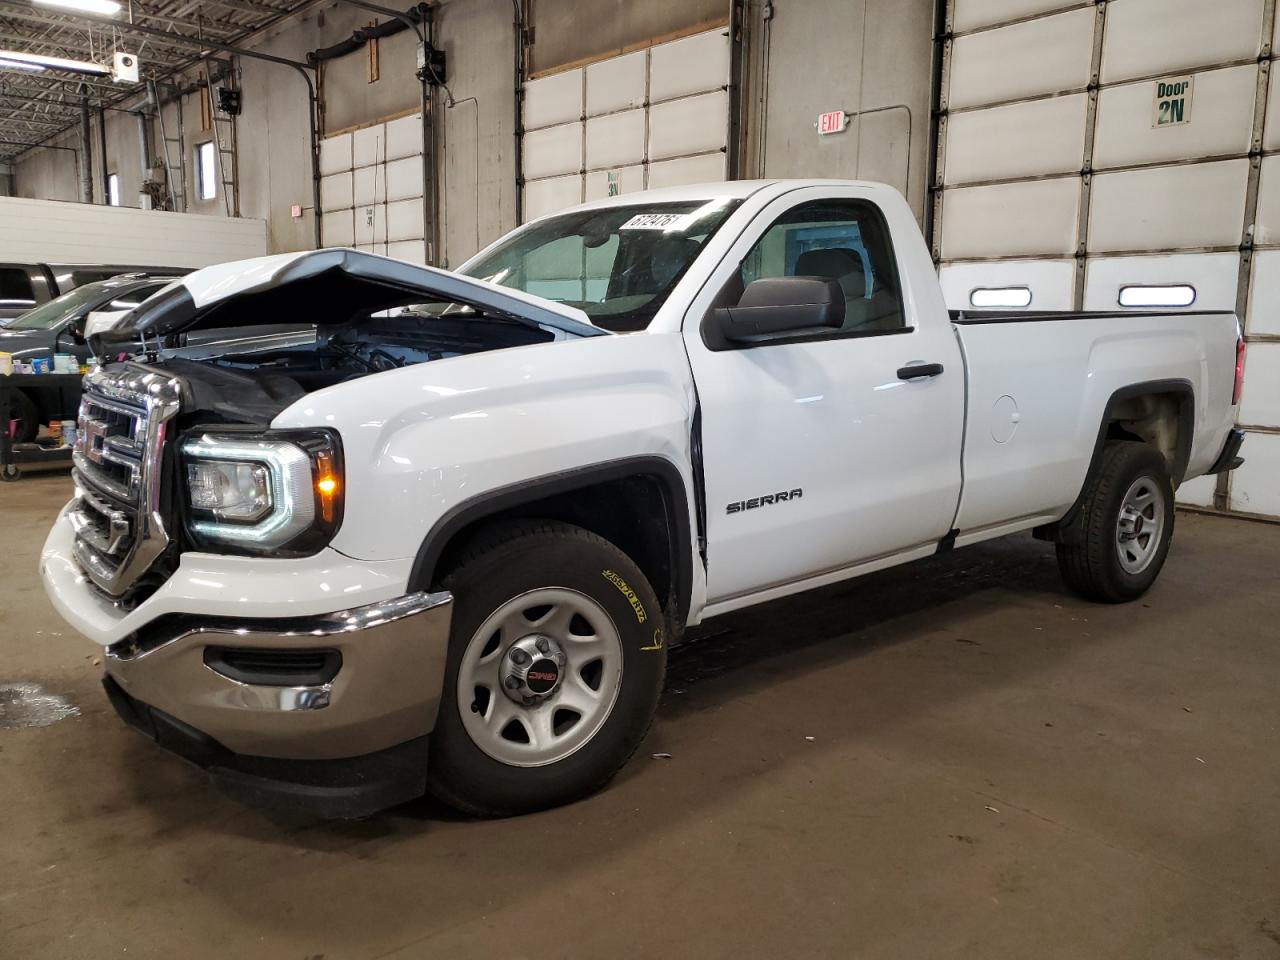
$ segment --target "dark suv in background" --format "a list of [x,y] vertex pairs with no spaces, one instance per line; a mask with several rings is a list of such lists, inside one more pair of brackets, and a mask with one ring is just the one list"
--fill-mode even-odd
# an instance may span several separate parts
[[[129,311],[187,270],[177,270],[154,274],[133,273],[84,284],[15,318],[0,321],[0,353],[11,353],[15,360],[26,361],[59,353],[74,355],[81,364],[89,359],[91,351],[84,337],[85,322],[92,311]],[[76,416],[80,395],[79,388],[53,387],[23,387],[12,392],[10,416],[18,421],[14,442],[27,442],[35,439],[40,425],[54,419],[72,419]]]
[[178,276],[190,272],[190,268],[177,268],[153,266],[94,264],[0,263],[0,326],[4,326],[7,321],[50,301],[78,287],[124,274],[147,274],[157,276]]

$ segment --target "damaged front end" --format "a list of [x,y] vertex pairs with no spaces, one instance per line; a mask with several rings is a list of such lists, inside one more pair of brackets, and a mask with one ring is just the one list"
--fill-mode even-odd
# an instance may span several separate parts
[[579,310],[455,274],[349,250],[325,250],[222,265],[194,272],[142,304],[115,327],[92,338],[97,356],[117,358],[87,376],[74,462],[77,497],[69,515],[76,532],[75,559],[101,593],[118,606],[135,608],[172,574],[182,553],[191,550],[257,556],[300,557],[325,547],[342,520],[342,439],[334,430],[271,430],[279,413],[312,392],[404,367],[489,351],[608,334],[589,324]]

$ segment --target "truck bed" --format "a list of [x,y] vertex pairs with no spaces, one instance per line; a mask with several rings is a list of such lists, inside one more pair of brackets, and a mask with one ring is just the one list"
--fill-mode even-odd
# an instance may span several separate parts
[[998,527],[1023,527],[1056,519],[1069,509],[1082,488],[1108,408],[1142,385],[1156,385],[1180,404],[1185,400],[1191,450],[1185,453],[1185,471],[1174,483],[1201,475],[1213,464],[1231,426],[1237,320],[1230,312],[1086,312],[968,311],[951,311],[951,318],[965,361],[968,397],[963,458],[963,489],[955,526],[963,540]]

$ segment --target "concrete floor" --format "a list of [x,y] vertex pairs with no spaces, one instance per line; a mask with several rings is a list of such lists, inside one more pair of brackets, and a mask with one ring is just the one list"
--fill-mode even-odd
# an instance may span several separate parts
[[711,623],[671,655],[670,685],[653,732],[637,757],[605,793],[560,811],[501,822],[466,822],[424,800],[359,824],[279,825],[212,792],[200,774],[158,751],[112,716],[99,689],[93,649],[54,617],[35,578],[37,551],[69,481],[37,476],[1,488],[0,681],[33,681],[69,698],[82,713],[42,729],[0,729],[0,957],[368,958],[571,957],[1147,958],[1280,958],[1280,527],[1183,514],[1164,577],[1144,602],[1121,607],[1089,606],[1062,591],[1048,546],[1026,538],[997,542]]

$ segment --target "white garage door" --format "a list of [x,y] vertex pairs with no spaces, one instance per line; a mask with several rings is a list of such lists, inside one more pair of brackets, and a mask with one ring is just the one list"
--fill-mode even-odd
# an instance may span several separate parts
[[421,264],[425,263],[422,143],[421,115],[415,114],[320,140],[322,238],[325,247],[352,247]]
[[524,87],[522,148],[524,188],[524,221],[582,202],[643,189],[725,179],[729,122],[728,85],[730,48],[727,31],[720,28],[529,81]]
[[1015,306],[1033,309],[1142,309],[1190,299],[1189,309],[1235,309],[1245,316],[1249,350],[1239,422],[1248,430],[1244,467],[1230,476],[1195,480],[1178,490],[1182,502],[1258,515],[1280,516],[1280,155],[1280,98],[1273,76],[1275,0],[1120,0],[1085,6],[1065,0],[948,0],[948,20],[933,245],[949,307]]

